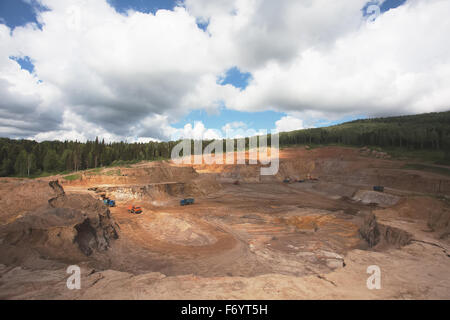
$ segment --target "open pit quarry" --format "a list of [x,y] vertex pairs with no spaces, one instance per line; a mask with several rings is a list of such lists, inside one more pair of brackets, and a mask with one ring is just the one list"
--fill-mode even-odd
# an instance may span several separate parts
[[[405,163],[363,149],[324,147],[315,149],[297,148],[280,150],[280,167],[276,176],[260,176],[261,165],[204,164],[198,165],[176,165],[169,161],[140,163],[136,165],[81,172],[81,179],[68,181],[61,176],[30,180],[0,177],[0,299],[450,299],[450,176],[405,169]],[[66,283],[69,275],[66,271],[71,264],[81,267],[81,290],[68,290]],[[367,286],[368,266],[378,266],[381,271],[381,288],[370,290]],[[108,207],[101,201],[102,195],[116,200],[116,207]],[[127,209],[131,205],[141,206],[143,214],[130,214]],[[195,198],[194,205],[180,206],[180,200],[189,197]],[[384,192],[373,192],[373,186],[385,186]]]

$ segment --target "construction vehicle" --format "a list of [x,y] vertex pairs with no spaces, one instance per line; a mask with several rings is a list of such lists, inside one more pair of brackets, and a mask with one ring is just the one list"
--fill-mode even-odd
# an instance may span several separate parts
[[382,186],[374,186],[373,189],[374,191],[379,192],[384,192],[384,187]]
[[115,207],[115,201],[108,198],[105,198],[103,201],[105,205],[107,205],[109,207]]
[[107,206],[111,207],[115,207],[115,202],[114,200],[110,200],[109,197],[106,197],[106,194],[102,194],[100,195],[103,201],[103,203]]
[[188,199],[183,199],[180,201],[180,205],[182,206],[195,204],[194,203],[195,200],[192,198],[186,198]]
[[142,212],[142,211],[141,207],[132,205],[132,207],[131,205],[128,209],[128,212],[134,214],[141,214]]

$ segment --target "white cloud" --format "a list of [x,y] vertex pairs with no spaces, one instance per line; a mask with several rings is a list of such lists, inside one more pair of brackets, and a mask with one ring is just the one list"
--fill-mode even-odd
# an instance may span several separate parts
[[[192,110],[201,109],[214,112],[224,105],[230,109],[250,111],[273,110],[288,113],[275,124],[282,131],[311,126],[315,116],[335,119],[350,115],[385,115],[449,110],[450,102],[450,46],[448,41],[450,2],[445,0],[408,0],[406,4],[383,14],[372,24],[367,24],[361,10],[368,0],[329,1],[325,0],[232,0],[228,1],[186,0],[184,7],[176,7],[174,11],[160,10],[153,15],[130,11],[125,15],[118,14],[105,0],[40,0],[50,11],[40,12],[38,18],[43,30],[32,24],[12,30],[0,23],[0,134],[12,137],[34,137],[38,139],[91,139],[97,135],[113,140],[146,141],[184,136],[213,138],[227,136],[226,128],[236,137],[250,132],[247,127],[230,123],[223,131],[207,128],[200,121],[180,129],[172,127]],[[241,91],[230,85],[222,86],[216,83],[217,77],[233,66],[252,74],[248,87]],[[30,57],[35,67],[33,75],[22,69],[11,57]],[[207,33],[198,28],[195,23],[199,21],[209,21]]]
[[[219,106],[219,101],[236,89],[231,86],[224,87],[216,84],[216,74],[223,72],[222,66],[211,52],[208,35],[198,28],[194,17],[190,16],[184,8],[178,7],[173,11],[159,10],[155,15],[129,11],[127,16],[119,14],[103,0],[81,1],[42,0],[43,4],[51,10],[39,14],[44,27],[40,30],[31,25],[15,28],[10,38],[10,30],[1,24],[1,36],[10,43],[2,46],[0,68],[3,76],[7,76],[8,83],[0,83],[0,92],[17,90],[21,93],[14,100],[23,108],[29,106],[48,105],[49,113],[55,117],[52,129],[42,123],[37,131],[49,131],[67,130],[62,115],[67,111],[82,118],[85,123],[94,123],[97,127],[113,136],[134,138],[136,132],[143,134],[149,133],[151,138],[168,139],[168,129],[161,127],[161,123],[154,123],[153,129],[148,126],[148,119],[163,119],[172,123],[180,119],[191,110],[200,108],[213,110]],[[33,87],[43,87],[28,94],[31,81],[37,82],[28,74],[28,80],[16,85],[11,82],[23,72],[16,63],[8,58],[12,55],[30,56],[35,66],[35,73],[43,82]],[[58,99],[49,100],[43,88],[47,86],[55,88],[54,95],[59,95]],[[1,68],[2,64],[15,64],[16,71],[7,74],[6,67]],[[86,126],[80,125],[77,132],[84,132]],[[27,130],[27,134],[33,134],[34,130]],[[11,111],[11,107],[5,106],[5,110]],[[37,122],[31,117],[29,122]]]
[[237,121],[229,123],[226,124],[222,127],[222,131],[226,132],[231,130],[242,129],[247,129],[247,125],[244,122],[240,121]]
[[258,130],[251,128],[248,127],[247,124],[241,121],[234,121],[236,122],[231,122],[226,124],[222,127],[223,137],[226,138],[234,138],[232,139],[242,138],[259,135],[265,135],[271,132],[270,131],[269,129],[258,129]]
[[339,37],[325,49],[313,46],[298,51],[296,56],[288,63],[283,64],[273,61],[253,71],[253,80],[247,89],[227,101],[227,106],[240,110],[276,109],[287,112],[316,111],[345,114],[354,113],[371,115],[402,114],[449,110],[450,104],[450,71],[450,46],[446,38],[450,31],[450,26],[445,18],[450,12],[450,1],[437,1],[411,0],[407,4],[382,15],[372,24],[363,24],[353,31]]
[[222,139],[222,135],[220,131],[215,129],[207,129],[201,121],[196,121],[193,126],[189,123],[185,125],[182,129],[173,129],[171,136],[172,140],[184,139],[207,140]]
[[250,128],[243,122],[233,122],[225,124],[221,129],[222,130],[211,128],[206,128],[203,122],[199,121],[195,121],[193,126],[191,123],[186,124],[183,128],[177,129],[173,128],[169,126],[166,127],[167,133],[170,134],[171,140],[187,139],[206,140],[210,140],[232,138],[241,138],[258,135],[264,135],[271,132],[268,130],[263,129],[257,130]]
[[288,115],[288,116],[283,117],[275,123],[277,132],[285,132],[297,130],[302,129],[304,129],[304,125],[303,120],[296,118],[292,116]]
[[276,1],[266,0],[240,0],[220,1],[198,0],[185,0],[187,10],[196,16],[209,21],[208,31],[212,36],[211,41],[215,46],[217,55],[222,57],[223,61],[231,60],[244,70],[254,70],[263,66],[270,61],[276,61],[280,63],[289,62],[299,51],[312,47],[327,47],[331,44],[340,36],[356,29],[361,23],[362,18],[361,9],[368,0],[352,0],[340,1],[318,0],[280,0]]

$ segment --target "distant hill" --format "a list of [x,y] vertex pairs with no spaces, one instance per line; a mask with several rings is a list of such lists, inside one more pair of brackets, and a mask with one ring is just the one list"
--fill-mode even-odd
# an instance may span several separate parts
[[[450,111],[438,113],[430,113],[417,115],[357,120],[329,127],[309,129],[280,133],[280,143],[281,147],[303,145],[322,145],[371,146],[394,149],[403,153],[407,150],[420,152],[426,155],[433,155],[429,159],[435,162],[450,164]],[[97,139],[83,143],[75,141],[47,141],[39,143],[35,141],[0,138],[0,176],[38,176],[50,173],[67,172],[113,165],[121,165],[133,163],[144,160],[156,160],[169,158],[173,147],[178,143],[176,141],[164,142],[134,143],[106,143]]]
[[280,134],[280,144],[284,146],[302,144],[339,144],[355,146],[361,146],[366,145],[384,147],[396,147],[410,149],[433,150],[441,150],[445,151],[450,149],[450,111],[438,113],[430,113],[415,115],[391,117],[357,120],[334,126],[293,131]]

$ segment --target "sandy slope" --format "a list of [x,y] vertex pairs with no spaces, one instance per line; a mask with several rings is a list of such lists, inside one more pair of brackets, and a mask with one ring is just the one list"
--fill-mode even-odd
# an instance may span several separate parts
[[[247,166],[219,165],[175,166],[167,162],[140,164],[131,168],[107,169],[101,172],[83,174],[82,180],[62,183],[64,190],[54,183],[48,184],[54,177],[34,181],[3,179],[0,186],[0,299],[42,298],[47,299],[224,299],[371,299],[450,298],[450,281],[449,236],[450,206],[444,196],[450,193],[450,179],[445,176],[401,169],[403,162],[372,157],[354,149],[330,147],[311,150],[289,149],[281,151],[280,172],[274,177],[260,178],[259,173],[260,165]],[[82,289],[73,291],[66,288],[66,267],[72,263],[82,267]],[[370,290],[366,287],[367,269],[371,265],[379,265],[382,273],[382,290]],[[117,200],[117,207],[108,210],[98,199],[102,193]],[[304,179],[308,176],[319,177],[319,181],[287,184],[282,182],[285,178]],[[130,215],[126,209],[131,204],[143,206],[144,215]],[[194,196],[197,204],[180,208],[179,199]],[[386,187],[386,194],[372,193],[371,186],[380,184]]]

